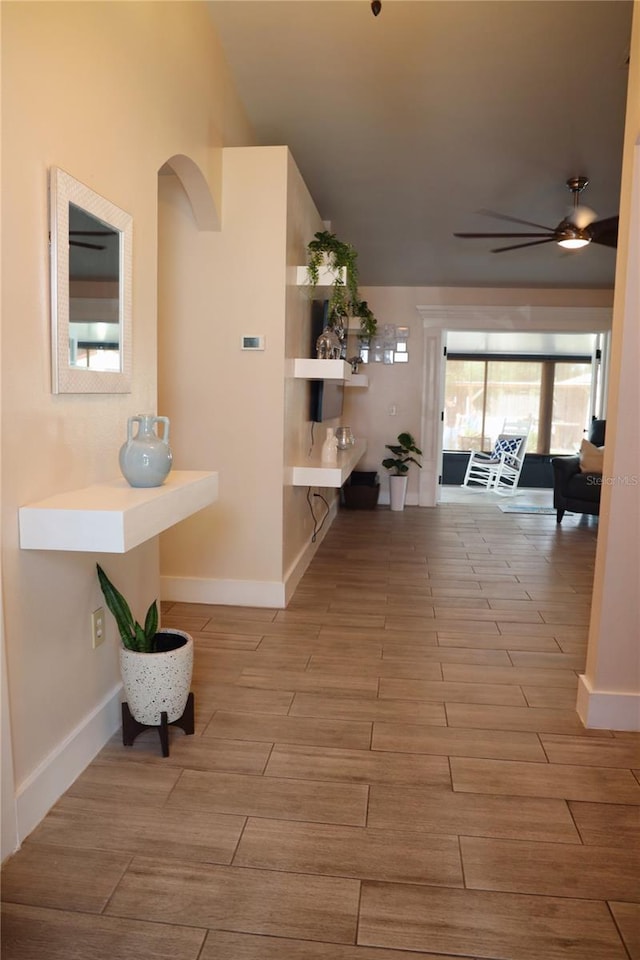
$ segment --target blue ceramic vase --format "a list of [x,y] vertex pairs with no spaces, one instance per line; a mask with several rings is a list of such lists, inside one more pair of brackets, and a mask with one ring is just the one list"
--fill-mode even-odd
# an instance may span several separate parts
[[[133,487],[153,487],[162,485],[170,471],[172,464],[172,456],[169,444],[170,423],[168,418],[151,415],[138,415],[129,418],[127,425],[127,440],[120,449],[119,458],[120,469],[127,482]],[[157,424],[163,424],[162,436],[158,435]],[[138,426],[134,436],[134,425]]]

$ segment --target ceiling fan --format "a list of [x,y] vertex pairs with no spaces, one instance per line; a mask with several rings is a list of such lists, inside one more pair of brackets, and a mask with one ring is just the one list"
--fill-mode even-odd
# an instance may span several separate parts
[[113,236],[113,231],[95,231],[69,230],[69,244],[72,246],[80,247],[88,249],[101,250],[107,249],[104,244],[91,243],[78,240],[71,239],[72,237],[77,236],[97,237],[102,236]]
[[594,211],[578,204],[578,198],[589,182],[585,176],[570,177],[565,183],[573,196],[573,208],[555,228],[550,227],[486,210],[480,212],[488,216],[514,223],[537,228],[545,233],[457,233],[453,236],[464,238],[541,238],[493,249],[491,252],[502,252],[551,242],[555,242],[567,249],[578,249],[592,242],[616,248],[617,244],[618,226],[618,215],[597,221]]

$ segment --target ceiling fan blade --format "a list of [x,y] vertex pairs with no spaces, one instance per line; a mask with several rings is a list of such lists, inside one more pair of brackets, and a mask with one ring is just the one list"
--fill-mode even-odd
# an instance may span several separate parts
[[100,245],[82,242],[80,241],[70,240],[69,245],[88,249],[97,250],[103,250],[107,248],[103,245]]
[[522,244],[513,245],[505,247],[497,248],[490,251],[494,253],[510,251],[511,250],[538,245],[550,242],[554,242],[555,238],[554,236],[550,236],[545,239]]
[[617,247],[619,216],[615,216],[605,219],[596,221],[590,225],[589,230],[593,242],[612,247]]
[[477,213],[490,217],[515,223],[534,227],[552,232],[553,232],[555,228],[502,214],[493,211],[482,209]]
[[528,233],[454,233],[454,237],[469,238],[507,238],[530,237],[546,237],[553,238],[554,234]]
[[69,230],[69,234],[75,236],[115,236],[115,231],[109,230],[101,231],[79,230]]

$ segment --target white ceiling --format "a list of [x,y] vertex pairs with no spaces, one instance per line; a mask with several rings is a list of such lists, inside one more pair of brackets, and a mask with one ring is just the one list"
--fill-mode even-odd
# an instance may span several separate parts
[[358,249],[361,285],[608,287],[614,283],[615,249],[595,244],[569,254],[554,243],[497,254],[490,253],[495,241],[453,238],[453,232],[519,231],[519,227],[479,214],[482,208],[555,228],[572,202],[565,180],[583,174],[591,180],[581,199],[603,219],[618,213],[619,193],[632,3],[620,0],[383,0],[380,16],[372,16],[369,0],[211,0],[208,6],[260,144],[289,146],[323,218],[331,222],[331,229]]

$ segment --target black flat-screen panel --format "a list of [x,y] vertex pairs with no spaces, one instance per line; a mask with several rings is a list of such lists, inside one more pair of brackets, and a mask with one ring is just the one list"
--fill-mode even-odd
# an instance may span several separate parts
[[311,303],[311,325],[309,351],[309,357],[313,358],[317,357],[316,343],[323,330],[328,324],[328,314],[329,300],[313,300]]
[[[344,385],[342,380],[310,381],[310,410],[309,419],[314,422],[321,422],[336,419],[342,415],[343,405]],[[316,341],[328,323],[328,300],[313,300],[311,306],[311,333],[310,354],[311,358],[316,358]]]
[[310,412],[309,420],[316,422],[321,422],[341,417],[343,411],[344,385],[342,381],[332,380],[324,380],[322,381],[311,381]]

